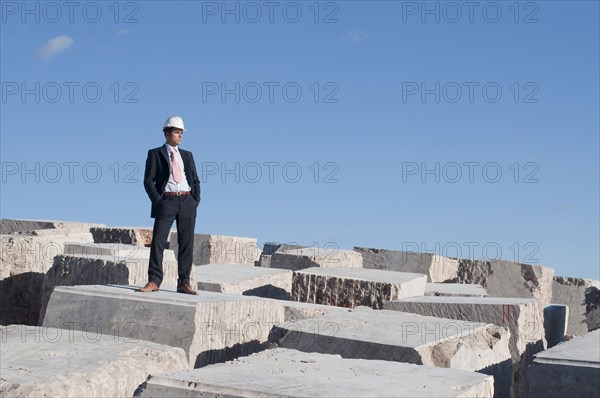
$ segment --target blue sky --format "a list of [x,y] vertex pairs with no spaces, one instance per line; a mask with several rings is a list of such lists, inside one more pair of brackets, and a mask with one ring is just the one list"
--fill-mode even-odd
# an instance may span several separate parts
[[151,226],[150,203],[141,184],[147,150],[163,144],[161,125],[170,114],[182,114],[187,128],[181,148],[193,151],[201,178],[202,196],[195,232],[256,237],[260,244],[273,241],[349,249],[358,246],[425,251],[470,258],[500,258],[555,267],[557,275],[599,278],[599,211],[599,5],[598,1],[475,2],[471,9],[462,2],[345,1],[245,2],[161,1],[113,2],[1,2],[1,132],[2,190],[0,207],[1,217],[99,222],[114,226]]

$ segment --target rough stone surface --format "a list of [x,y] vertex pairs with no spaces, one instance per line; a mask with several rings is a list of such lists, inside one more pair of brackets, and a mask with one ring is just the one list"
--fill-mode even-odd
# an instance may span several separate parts
[[479,284],[487,291],[489,296],[498,297],[511,297],[534,298],[542,300],[546,304],[550,304],[552,296],[552,279],[554,275],[554,269],[549,267],[525,264],[506,260],[494,260],[490,261],[450,258],[431,253],[424,253],[368,248],[354,247],[355,251],[362,253],[363,257],[363,267],[396,271],[424,273],[428,276],[428,282],[441,283]]
[[64,235],[82,233],[89,233],[92,227],[104,227],[104,224],[48,220],[34,220],[12,219],[0,219],[0,234],[19,234],[39,236],[41,235],[56,234]]
[[549,397],[553,398],[572,397],[600,397],[600,329],[561,343],[546,351],[536,354],[533,364],[528,371],[529,397]]
[[0,279],[5,279],[17,275],[31,272],[43,274],[49,270],[53,263],[54,257],[65,253],[65,245],[72,243],[81,243],[85,244],[93,241],[90,232],[86,233],[66,234],[58,234],[47,236],[7,235],[0,235],[1,241],[1,255],[2,267],[0,267]]
[[261,254],[259,258],[255,263],[255,266],[267,268],[270,268],[271,266],[271,255],[267,255]]
[[326,268],[314,267],[294,272],[292,299],[296,301],[345,307],[353,308],[360,305],[375,308],[382,308],[384,302],[404,297],[420,296],[424,294],[426,279],[426,275],[359,268]]
[[354,247],[354,251],[361,253],[363,257],[363,266],[364,268],[417,273],[425,274],[428,278],[428,282],[443,282],[456,276],[458,269],[458,260],[431,253],[426,253],[359,247]]
[[299,248],[282,251],[277,251],[271,255],[270,268],[279,268],[293,270],[299,270],[312,267],[335,268],[362,268],[362,257],[360,253],[348,250],[331,249],[317,248],[312,247],[308,248]]
[[[259,260],[260,256],[260,250],[257,246],[257,242],[256,238],[251,238],[232,236],[200,234],[194,234],[193,265],[218,264],[230,264],[255,265],[255,261]],[[170,239],[170,247],[177,257],[177,233],[172,231]]]
[[561,304],[552,304],[544,307],[544,322],[545,336],[547,343],[547,347],[549,348],[553,347],[561,342],[565,339],[569,316],[569,307]]
[[[284,321],[284,308],[278,301],[248,296],[231,295],[201,291],[196,295],[188,295],[162,289],[158,292],[148,293],[135,292],[136,286],[87,286],[57,287],[52,294],[44,320],[44,326],[69,325],[75,330],[83,330],[91,324],[118,336],[150,341],[184,349],[187,355],[190,367],[199,367],[211,363],[220,362],[263,349],[268,343],[268,335],[273,324]],[[129,328],[117,326],[128,324]]]
[[475,284],[470,284],[438,283],[427,283],[425,287],[425,296],[472,296],[483,297],[488,296],[487,292],[481,285]]
[[181,349],[133,339],[116,338],[112,334],[102,335],[93,328],[84,333],[66,329],[45,328],[19,325],[0,326],[2,342],[0,346],[1,368],[0,397],[39,397],[43,396],[68,397],[117,397],[132,396],[137,387],[144,382],[148,374],[187,370],[186,353]]
[[209,264],[194,267],[193,271],[196,277],[198,289],[202,290],[218,292],[230,294],[238,294],[256,296],[278,299],[287,300],[291,299],[292,285],[292,271],[257,267],[245,265],[231,264]]
[[586,319],[589,331],[596,330],[600,328],[600,289],[594,287],[590,287],[586,293]]
[[[96,256],[111,256],[115,258],[119,258],[150,259],[150,249],[142,246],[118,243],[97,243],[91,242],[86,244],[76,243],[69,243],[65,244],[64,255],[75,256],[84,255],[89,257]],[[172,262],[176,261],[175,255],[173,250],[167,249],[163,251],[163,260]]]
[[64,254],[64,245],[70,242],[93,242],[90,232],[84,233],[77,232],[69,234],[63,234],[64,230],[48,230],[54,233],[46,236],[8,235],[0,235],[1,242],[0,255],[1,260],[0,273],[0,324],[18,324],[37,325],[40,314],[41,302],[40,292],[46,272],[53,266],[54,256]]
[[558,304],[563,304],[569,306],[569,320],[567,330],[567,335],[582,335],[598,327],[596,319],[598,317],[594,313],[600,303],[598,298],[594,299],[594,291],[598,297],[597,293],[600,286],[600,281],[588,279],[557,276],[553,278],[552,293],[552,302]]
[[152,228],[144,227],[106,227],[102,228],[92,228],[90,232],[92,233],[95,243],[116,243],[129,244],[141,246],[150,247],[152,240],[152,236],[153,232]]
[[531,298],[539,299],[546,305],[552,301],[552,281],[554,274],[554,269],[549,267],[525,264],[511,261],[499,260],[487,261],[479,260],[459,259],[458,272],[456,276],[443,282],[474,284],[479,284],[485,288],[491,297],[508,297]]
[[421,365],[475,371],[482,371],[497,377],[495,389],[503,396],[509,394],[512,369],[510,352],[508,347],[510,332],[503,328],[486,324],[423,316],[395,311],[377,310],[362,307],[345,312],[331,312],[319,317],[275,325],[271,337],[272,341],[282,347],[308,352],[317,352],[325,354],[337,354],[347,358],[396,361]]
[[271,255],[278,251],[285,251],[295,249],[305,248],[308,247],[290,243],[284,243],[268,242],[263,245],[262,255]]
[[448,297],[427,296],[402,299],[386,303],[384,308],[437,317],[488,323],[508,328],[511,333],[509,344],[513,362],[513,395],[518,396],[526,396],[526,384],[524,380],[526,376],[526,367],[531,362],[533,354],[545,349],[545,335],[543,323],[543,304],[540,300],[519,298],[479,297]]
[[163,376],[151,375],[146,383],[137,391],[136,396],[143,397],[171,396],[204,397],[333,397],[489,397],[493,395],[493,382],[491,377],[480,374],[458,370],[427,367],[395,362],[374,360],[344,359],[339,356],[314,353],[308,353],[279,348],[265,351],[222,364],[211,365],[200,369]]
[[[128,285],[145,285],[148,280],[148,259],[129,257],[117,257],[110,255],[81,255],[77,256],[56,256],[52,267],[45,275],[41,290],[41,304],[39,324],[42,324],[49,298],[54,288],[58,286],[91,285],[105,284]],[[160,288],[177,288],[178,264],[173,261],[163,261],[163,282]],[[195,276],[193,271],[190,276],[191,285],[194,286]]]

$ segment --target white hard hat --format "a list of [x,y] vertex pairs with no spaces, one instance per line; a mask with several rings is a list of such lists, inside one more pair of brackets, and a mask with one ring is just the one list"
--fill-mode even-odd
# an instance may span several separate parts
[[185,131],[183,120],[180,116],[170,116],[165,122],[163,126],[163,130],[166,128],[173,127],[181,129]]

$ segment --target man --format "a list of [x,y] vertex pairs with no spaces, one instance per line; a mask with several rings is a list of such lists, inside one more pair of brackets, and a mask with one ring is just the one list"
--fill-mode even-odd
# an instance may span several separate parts
[[155,218],[149,263],[148,282],[145,286],[139,289],[140,293],[158,291],[163,279],[163,254],[173,221],[177,221],[178,243],[178,275],[177,292],[189,294],[198,294],[190,285],[190,275],[192,264],[195,218],[197,207],[200,201],[200,184],[192,153],[179,148],[185,130],[182,118],[178,116],[172,116],[167,119],[163,127],[163,131],[166,141],[163,146],[149,150],[145,168],[144,187],[152,203],[151,217]]

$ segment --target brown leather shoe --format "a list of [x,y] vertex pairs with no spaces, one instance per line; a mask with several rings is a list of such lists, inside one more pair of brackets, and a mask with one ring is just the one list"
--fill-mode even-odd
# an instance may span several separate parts
[[190,294],[193,295],[197,295],[197,292],[191,287],[189,283],[186,283],[181,286],[177,288],[177,292],[180,293]]
[[154,282],[150,281],[143,287],[139,289],[136,290],[139,292],[155,292],[159,290],[159,286]]

